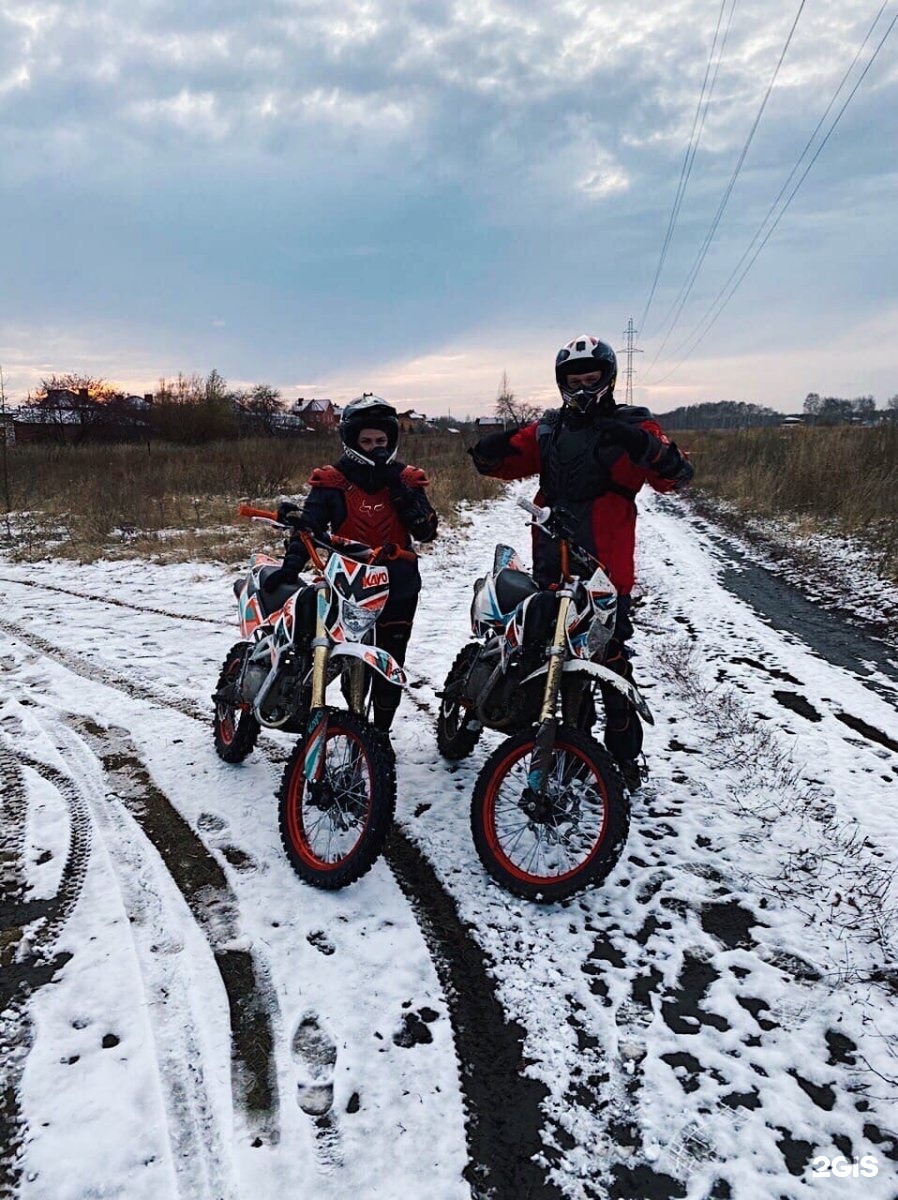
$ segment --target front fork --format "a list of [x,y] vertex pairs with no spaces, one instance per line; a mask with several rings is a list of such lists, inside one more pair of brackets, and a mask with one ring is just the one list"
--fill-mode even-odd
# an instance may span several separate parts
[[306,732],[304,767],[305,778],[310,783],[321,783],[324,767],[324,753],[328,724],[328,712],[325,701],[326,697],[327,671],[330,645],[326,631],[320,603],[316,609],[315,635],[312,644],[312,673],[310,711]]
[[560,596],[553,640],[548,653],[549,661],[539,725],[536,734],[528,779],[528,788],[532,799],[545,796],[552,759],[558,721],[556,716],[563,675],[563,669],[566,652],[566,635],[567,619],[572,599],[571,592],[561,592]]

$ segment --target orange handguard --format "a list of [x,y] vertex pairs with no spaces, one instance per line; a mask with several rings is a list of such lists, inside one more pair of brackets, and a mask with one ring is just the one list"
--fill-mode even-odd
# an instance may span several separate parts
[[277,513],[273,511],[256,508],[250,505],[240,504],[238,507],[238,515],[251,518],[256,517],[273,520],[278,520]]

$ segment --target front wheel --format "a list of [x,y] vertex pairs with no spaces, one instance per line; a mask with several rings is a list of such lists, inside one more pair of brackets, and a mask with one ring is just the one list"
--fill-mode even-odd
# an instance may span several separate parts
[[556,732],[545,796],[535,795],[529,788],[530,764],[535,735],[533,729],[504,741],[485,763],[477,779],[472,802],[472,833],[480,859],[491,876],[510,892],[527,899],[557,902],[605,879],[622,854],[629,826],[629,809],[613,759],[593,738],[563,725]]
[[244,658],[251,648],[249,642],[238,642],[232,647],[223,663],[213,699],[215,706],[213,717],[214,744],[218,756],[226,762],[234,764],[241,762],[253,751],[261,728],[249,704],[241,701],[236,692],[243,666]]
[[469,728],[472,719],[461,693],[462,686],[480,651],[478,643],[468,643],[458,654],[445,680],[436,727],[438,750],[443,757],[453,761],[461,760],[471,754],[482,733],[482,726],[476,721],[476,728]]
[[305,737],[299,739],[286,765],[279,793],[279,820],[282,843],[295,872],[307,883],[324,890],[337,890],[355,881],[370,869],[383,847],[393,819],[395,803],[395,775],[388,742],[364,720],[348,711],[329,712],[321,780],[311,784],[305,778]]

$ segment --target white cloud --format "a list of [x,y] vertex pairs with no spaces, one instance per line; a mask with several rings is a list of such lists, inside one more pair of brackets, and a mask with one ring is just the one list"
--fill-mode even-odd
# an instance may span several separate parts
[[[454,393],[474,405],[505,370],[502,332],[521,323],[543,347],[542,329],[603,323],[619,330],[645,299],[658,257],[709,50],[717,8],[691,0],[634,10],[577,0],[302,0],[191,0],[7,0],[0,15],[0,221],[8,232],[7,268],[14,285],[0,299],[32,332],[52,328],[107,330],[108,375],[115,372],[114,320],[124,313],[159,366],[204,370],[216,363],[242,376],[327,379],[329,341],[350,322],[358,331],[360,364],[385,363],[386,381],[411,392],[420,382],[440,404]],[[860,325],[894,299],[896,259],[894,184],[883,149],[898,137],[895,70],[882,56],[741,295],[755,297],[755,314],[733,304],[709,344],[726,352],[697,371],[698,387],[722,386],[738,368],[747,324],[763,323],[777,355],[797,324],[803,339],[828,341],[839,311]],[[863,36],[874,10],[863,0],[818,0],[808,5],[694,296],[705,305],[735,263]],[[656,301],[658,315],[671,304],[732,170],[794,14],[772,0],[738,7],[683,211]],[[526,372],[527,387],[546,388],[541,368],[542,349]],[[227,340],[208,321],[209,308],[227,321]]]

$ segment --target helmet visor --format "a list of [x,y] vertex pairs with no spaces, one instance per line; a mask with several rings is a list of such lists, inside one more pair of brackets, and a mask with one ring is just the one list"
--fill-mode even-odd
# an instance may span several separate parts
[[588,364],[573,366],[563,376],[559,383],[560,390],[565,401],[579,407],[578,400],[586,404],[598,399],[608,391],[610,386],[607,372],[600,370],[588,370]]

